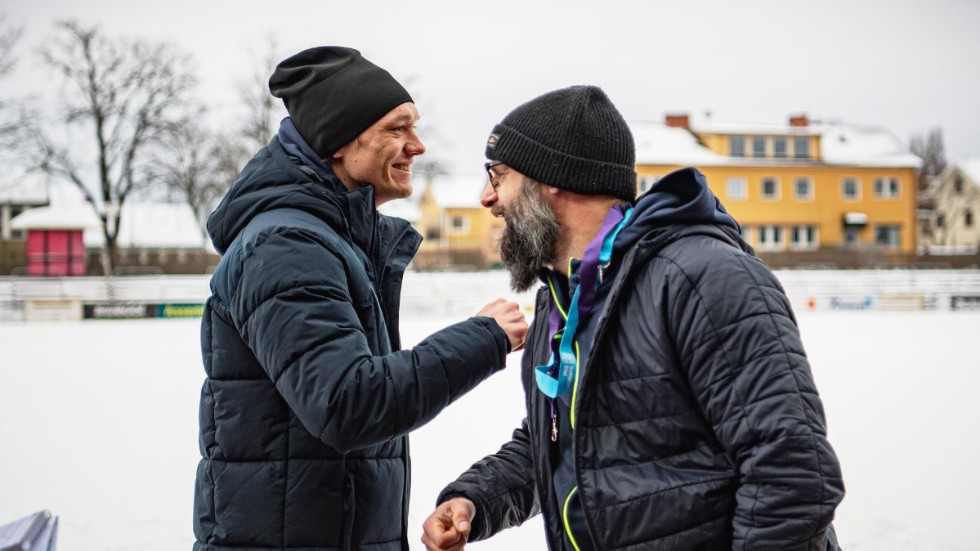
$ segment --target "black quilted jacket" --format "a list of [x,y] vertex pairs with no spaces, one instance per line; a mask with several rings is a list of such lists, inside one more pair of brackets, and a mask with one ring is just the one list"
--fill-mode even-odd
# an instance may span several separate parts
[[[590,532],[599,550],[825,550],[833,511],[844,496],[840,465],[827,439],[823,411],[788,300],[772,271],[752,254],[698,172],[686,169],[665,177],[637,203],[633,221],[617,238],[607,297],[600,307],[590,353],[578,377],[576,398],[575,461],[576,478]],[[442,492],[440,501],[457,494],[471,498],[478,506],[471,540],[483,539],[543,511],[550,549],[561,550],[561,524],[551,487],[553,446],[549,439],[550,413],[547,400],[534,384],[533,366],[548,363],[547,295],[541,293],[523,361],[528,418],[498,453],[483,459]]]
[[207,377],[202,388],[200,412],[200,460],[195,494],[195,551],[266,550],[326,551],[340,549],[407,551],[407,505],[409,501],[409,455],[407,433],[429,421],[443,408],[505,364],[506,335],[491,318],[471,318],[432,335],[413,349],[398,351],[398,307],[402,274],[421,240],[406,222],[377,215],[372,187],[347,192],[331,173],[299,166],[274,139],[248,165],[208,222],[212,239],[223,257],[211,281],[212,294],[206,306],[202,327],[202,351]]

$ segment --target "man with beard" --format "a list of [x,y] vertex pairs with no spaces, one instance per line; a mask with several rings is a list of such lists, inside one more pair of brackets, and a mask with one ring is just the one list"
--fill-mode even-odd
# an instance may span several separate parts
[[548,547],[554,551],[630,549],[669,550],[720,549],[824,550],[838,547],[830,524],[844,492],[839,464],[826,435],[824,415],[789,302],[773,273],[740,237],[740,227],[711,192],[703,175],[692,167],[669,174],[636,200],[635,149],[629,127],[601,89],[591,86],[574,86],[545,94],[516,108],[493,129],[486,146],[490,182],[481,201],[506,223],[500,251],[516,291],[528,290],[538,278],[542,283],[521,367],[528,416],[498,452],[479,461],[441,492],[435,510],[424,523],[422,540],[429,550],[455,551],[543,513]]

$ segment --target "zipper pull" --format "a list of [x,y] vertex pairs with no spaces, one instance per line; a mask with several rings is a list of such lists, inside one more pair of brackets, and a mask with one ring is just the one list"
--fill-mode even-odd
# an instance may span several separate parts
[[556,415],[553,414],[551,418],[551,442],[557,442],[558,434],[557,420]]

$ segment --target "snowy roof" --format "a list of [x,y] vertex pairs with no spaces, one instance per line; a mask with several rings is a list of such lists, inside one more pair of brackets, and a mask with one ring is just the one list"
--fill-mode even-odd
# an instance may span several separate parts
[[[205,246],[205,238],[190,205],[173,203],[128,202],[123,205],[117,245],[121,248],[201,248]],[[100,230],[88,230],[85,235],[86,246],[100,248],[104,241]]]
[[759,159],[748,157],[733,158],[716,154],[700,144],[695,134],[751,135],[755,134],[780,135],[819,136],[821,147],[821,162],[830,165],[906,168],[918,168],[922,162],[893,133],[881,127],[832,123],[817,123],[804,127],[784,125],[741,125],[716,123],[692,125],[690,130],[657,122],[634,122],[630,124],[636,144],[637,164],[673,164],[690,165],[749,164],[758,163]]
[[974,184],[980,186],[980,158],[967,158],[956,162],[955,166],[961,170]]
[[782,135],[799,136],[818,135],[820,131],[813,126],[792,126],[784,124],[774,124],[756,123],[752,124],[709,122],[691,124],[691,130],[696,133],[701,134],[752,135]]
[[49,203],[48,180],[47,175],[39,171],[26,172],[19,170],[13,172],[0,175],[0,203],[30,205],[40,205]]
[[33,229],[77,229],[96,228],[100,227],[100,221],[93,210],[86,204],[54,204],[50,206],[32,208],[28,209],[11,219],[11,228],[24,230]]
[[718,155],[701,145],[693,134],[684,128],[672,127],[656,122],[631,122],[630,126],[636,146],[636,161],[638,165],[649,164],[665,164],[700,165],[717,164],[727,159]]
[[867,126],[835,124],[821,127],[821,148],[822,160],[827,164],[857,166],[867,166],[901,168],[917,168],[921,166],[921,159],[915,155],[892,133],[884,128]]
[[411,223],[415,223],[419,221],[421,217],[421,213],[417,203],[417,198],[414,196],[404,199],[398,199],[385,203],[378,208],[379,212],[385,215],[404,219]]
[[436,177],[429,184],[431,193],[437,204],[442,208],[481,208],[480,197],[487,183],[487,175],[479,175],[470,174],[466,175],[453,175]]
[[[185,204],[129,202],[123,205],[117,245],[121,248],[201,248],[206,246],[205,239],[191,208]],[[84,229],[84,242],[87,247],[102,248],[104,244],[100,221],[93,210],[86,203],[57,203],[50,206],[29,209],[12,219],[11,226],[18,229]]]

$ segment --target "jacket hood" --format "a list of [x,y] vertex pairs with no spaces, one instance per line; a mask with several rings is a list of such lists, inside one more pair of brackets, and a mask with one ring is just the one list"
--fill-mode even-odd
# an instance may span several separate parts
[[671,173],[658,180],[650,189],[636,200],[633,206],[634,211],[628,223],[616,238],[613,249],[620,253],[631,247],[646,234],[655,229],[677,224],[687,225],[706,224],[728,227],[740,233],[740,227],[733,217],[729,215],[719,200],[709,188],[705,176],[695,168],[685,168]]
[[374,206],[374,187],[370,186],[348,191],[330,171],[305,165],[286,154],[277,136],[250,160],[219,205],[208,218],[207,229],[216,250],[222,255],[238,235],[254,217],[261,213],[278,208],[291,208],[308,212],[323,220],[342,234],[372,237],[377,215]]

